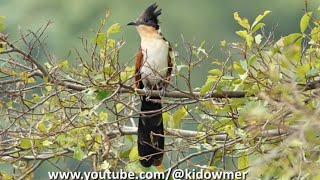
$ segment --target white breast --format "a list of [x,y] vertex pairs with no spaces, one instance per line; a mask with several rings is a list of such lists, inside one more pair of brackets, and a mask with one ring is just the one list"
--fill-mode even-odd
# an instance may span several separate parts
[[141,47],[143,55],[143,60],[142,65],[140,70],[143,83],[143,84],[153,86],[159,83],[162,79],[166,78],[167,73],[168,69],[168,55],[169,47],[168,42],[164,41],[161,37],[161,39],[155,38],[145,38],[147,39],[142,39],[141,43]]

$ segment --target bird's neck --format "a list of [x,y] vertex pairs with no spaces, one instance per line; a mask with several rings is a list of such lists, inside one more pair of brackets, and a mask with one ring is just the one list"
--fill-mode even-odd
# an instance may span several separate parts
[[139,25],[141,26],[137,26],[137,29],[138,31],[142,41],[146,40],[157,39],[163,39],[163,37],[161,33],[160,28],[157,30],[156,28],[149,26],[143,25]]

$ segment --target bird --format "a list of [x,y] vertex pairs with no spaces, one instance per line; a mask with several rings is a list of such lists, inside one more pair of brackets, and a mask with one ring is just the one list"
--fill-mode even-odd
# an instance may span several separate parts
[[[164,152],[164,131],[161,98],[163,95],[169,83],[173,68],[173,64],[171,60],[170,53],[173,51],[168,41],[163,36],[160,29],[158,16],[161,15],[162,9],[157,9],[158,5],[155,3],[145,9],[145,11],[133,22],[126,24],[129,26],[135,26],[141,38],[140,47],[136,56],[135,71],[135,88],[145,90],[146,95],[140,96],[141,104],[141,108],[138,125],[138,137],[137,141],[138,147],[138,153],[140,157],[140,164],[145,167],[156,166],[160,166],[162,163]],[[163,93],[159,93],[159,95],[150,97],[147,93],[153,90],[158,90]]]

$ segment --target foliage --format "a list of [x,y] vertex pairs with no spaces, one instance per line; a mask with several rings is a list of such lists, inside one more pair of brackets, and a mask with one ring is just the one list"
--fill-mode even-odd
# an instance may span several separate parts
[[[183,42],[186,53],[174,53],[176,66],[175,79],[170,85],[171,90],[163,100],[163,117],[167,135],[165,168],[202,168],[206,170],[232,170],[249,171],[250,177],[279,178],[317,178],[319,174],[319,111],[320,35],[320,22],[312,12],[306,12],[302,17],[300,23],[300,32],[289,34],[279,39],[274,38],[274,32],[266,33],[262,20],[272,12],[266,11],[251,22],[246,18],[242,18],[238,12],[234,13],[234,19],[243,28],[235,32],[241,38],[239,43],[220,41],[221,49],[226,55],[225,60],[213,58],[210,49],[205,49],[205,41],[198,45],[193,42]],[[113,35],[121,31],[121,25],[117,23],[106,29],[104,19],[94,39],[89,40],[82,38],[83,50],[76,50],[78,56],[75,60],[55,59],[43,43],[45,37],[44,33],[51,22],[36,32],[25,32],[17,41],[5,36],[0,37],[3,47],[0,51],[0,115],[2,119],[0,126],[0,162],[11,166],[12,171],[0,173],[7,178],[11,173],[20,178],[32,178],[32,173],[43,162],[62,163],[66,160],[75,159],[79,164],[90,161],[92,170],[98,171],[124,169],[139,172],[147,170],[137,164],[139,157],[137,153],[135,119],[140,114],[136,104],[140,101],[137,95],[142,93],[132,88],[133,83],[134,69],[131,62],[120,63],[120,50],[124,42],[113,39]],[[200,88],[191,86],[192,69],[199,66],[204,59],[212,59],[212,68],[208,73],[206,83]],[[175,82],[185,82],[187,90],[179,89]],[[2,16],[0,18],[0,31],[4,28]],[[38,59],[48,59],[42,65]],[[162,170],[153,167],[150,171]],[[192,131],[182,130],[191,127]]]

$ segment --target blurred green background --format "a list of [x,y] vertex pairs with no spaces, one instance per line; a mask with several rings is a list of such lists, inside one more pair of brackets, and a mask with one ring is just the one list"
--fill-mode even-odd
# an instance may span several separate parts
[[[81,42],[79,38],[82,33],[89,39],[95,37],[91,30],[97,30],[101,20],[105,18],[106,9],[109,9],[111,14],[107,19],[108,26],[114,23],[120,23],[123,27],[121,31],[115,38],[119,40],[122,39],[126,42],[121,51],[121,61],[124,63],[130,60],[134,56],[139,45],[140,40],[138,34],[134,28],[125,26],[127,23],[136,19],[144,10],[149,5],[155,2],[155,0],[130,0],[93,0],[89,1],[79,0],[27,0],[23,1],[19,0],[0,0],[0,15],[6,16],[6,32],[10,34],[11,40],[16,39],[19,32],[18,28],[36,30],[50,19],[54,22],[50,27],[47,32],[48,37],[46,43],[48,44],[50,51],[56,58],[61,59],[67,58],[70,51],[75,48],[81,51]],[[219,46],[221,40],[227,40],[227,42],[236,42],[240,40],[234,32],[241,29],[233,17],[233,13],[237,11],[241,17],[247,17],[252,24],[255,17],[267,10],[273,11],[263,21],[267,24],[266,29],[271,30],[274,26],[278,26],[275,34],[277,38],[295,32],[299,32],[299,25],[300,19],[304,13],[304,0],[236,0],[222,1],[204,0],[200,1],[182,0],[164,0],[160,1],[156,1],[162,9],[162,14],[160,17],[162,34],[173,44],[178,44],[177,50],[182,56],[184,52],[181,47],[182,40],[181,35],[183,35],[186,40],[190,41],[195,38],[196,45],[200,45],[202,41],[206,40],[206,47],[214,46],[214,50],[211,58],[207,59],[204,65],[200,66],[193,70],[193,87],[201,86],[206,80],[207,70],[211,69],[206,64],[210,64],[212,57],[216,58],[222,57]],[[47,176],[47,171],[41,171],[47,164],[46,162],[36,173],[35,179],[41,179]],[[320,4],[318,0],[309,0],[309,10],[317,9]],[[74,162],[69,161],[66,166],[73,167]],[[72,54],[68,59],[71,61],[74,60]],[[88,169],[90,165],[86,164],[83,168]],[[52,167],[52,170],[58,170]],[[43,59],[43,63],[47,60]]]
[[[47,32],[48,37],[47,42],[51,52],[57,59],[64,59],[68,57],[69,50],[76,48],[81,50],[81,42],[79,38],[82,33],[87,37],[91,38],[95,37],[91,30],[97,30],[100,24],[100,20],[105,18],[106,9],[109,9],[111,14],[107,20],[108,26],[114,23],[121,23],[123,26],[121,33],[116,36],[117,39],[123,39],[126,43],[121,52],[121,61],[126,62],[134,56],[139,45],[139,36],[134,28],[125,26],[127,23],[137,18],[144,10],[150,4],[157,2],[163,13],[160,17],[162,34],[172,43],[178,44],[177,52],[183,55],[181,34],[188,42],[195,38],[197,46],[203,41],[206,40],[206,47],[215,47],[212,57],[218,58],[222,56],[219,50],[219,41],[224,40],[235,42],[240,40],[234,32],[241,29],[232,16],[235,11],[239,12],[241,17],[247,17],[251,24],[257,15],[262,13],[266,10],[270,10],[273,12],[263,21],[267,24],[266,29],[271,30],[274,26],[278,25],[276,32],[276,37],[299,31],[299,23],[300,19],[304,13],[304,0],[243,0],[217,1],[207,0],[197,1],[173,0],[152,1],[148,0],[130,1],[93,0],[89,1],[79,0],[56,0],[52,1],[36,0],[21,1],[15,0],[0,0],[0,15],[6,16],[7,33],[9,32],[11,38],[17,37],[18,28],[36,30],[50,19],[54,22]],[[200,86],[206,81],[206,72],[211,67],[205,65],[200,68],[195,68],[193,74],[194,87]],[[317,0],[309,0],[309,8],[314,9],[318,8],[319,4]],[[211,63],[209,59],[205,64]],[[67,59],[73,60],[72,56]]]

